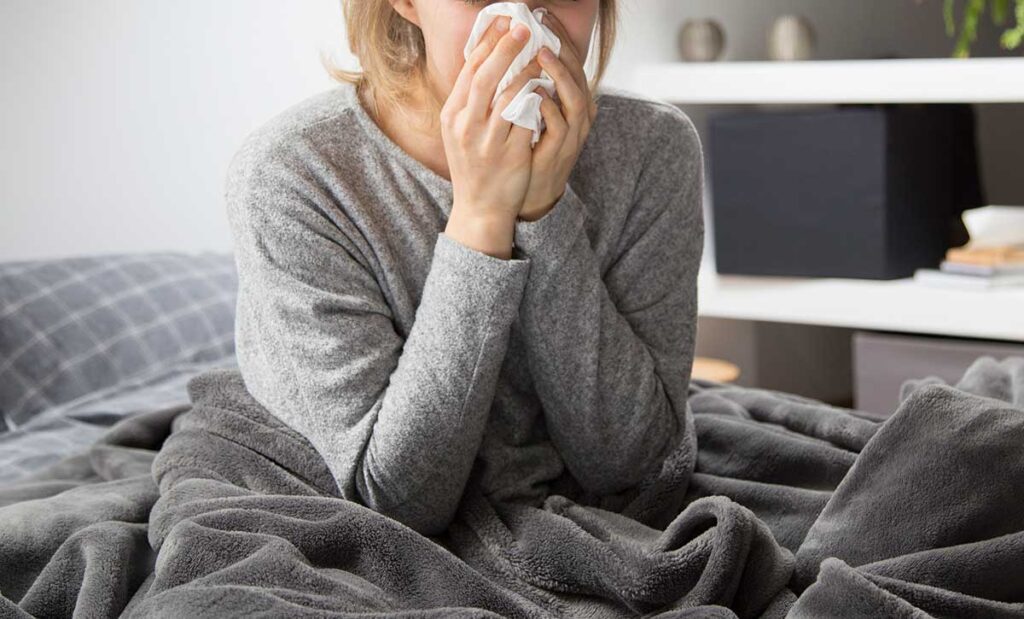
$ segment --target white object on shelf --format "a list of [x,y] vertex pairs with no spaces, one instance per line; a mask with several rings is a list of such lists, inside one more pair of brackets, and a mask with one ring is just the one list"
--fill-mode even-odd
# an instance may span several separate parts
[[793,14],[779,16],[770,28],[768,38],[768,56],[775,61],[798,61],[808,60],[813,57],[817,41],[817,37],[812,24],[808,19],[800,15]]
[[679,62],[642,64],[635,73],[633,89],[642,94],[676,104],[817,104],[840,103],[1001,103],[1024,102],[1024,58],[1005,57],[1001,58],[951,58],[802,61],[771,61],[692,63]]
[[930,334],[1024,342],[1024,287],[1010,287],[987,290],[967,290],[927,286],[909,278],[894,280],[864,280],[856,279],[721,275],[703,268],[698,279],[699,315],[708,317],[818,325],[872,330]]
[[1007,245],[1024,245],[1024,206],[997,206],[993,205],[964,211],[962,218],[971,238],[970,245],[974,247],[987,247]]
[[995,265],[986,265],[957,262],[952,262],[944,259],[940,264],[940,270],[941,272],[958,274],[984,278],[996,276],[1015,275],[1024,276],[1024,262]]
[[702,18],[688,19],[679,31],[677,43],[679,50],[680,57],[689,62],[712,62],[719,58],[724,50],[725,40],[724,32],[718,22],[712,19]]
[[[1024,274],[1008,274],[985,276],[957,273],[936,269],[920,268],[915,271],[914,280],[926,285],[981,290],[1011,286],[1024,286]],[[1022,321],[1024,321],[1024,308],[1021,308],[1022,314]]]

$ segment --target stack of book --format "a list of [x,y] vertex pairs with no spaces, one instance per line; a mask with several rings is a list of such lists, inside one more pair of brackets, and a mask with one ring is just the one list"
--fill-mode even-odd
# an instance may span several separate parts
[[919,269],[915,272],[914,279],[925,284],[966,288],[984,289],[1007,286],[1024,286],[1024,245],[976,246],[969,244],[962,247],[949,249],[939,269]]

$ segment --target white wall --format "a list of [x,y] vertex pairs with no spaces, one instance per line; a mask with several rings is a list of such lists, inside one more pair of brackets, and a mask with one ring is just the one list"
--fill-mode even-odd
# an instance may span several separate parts
[[[244,136],[275,113],[309,95],[333,86],[319,64],[319,52],[326,49],[345,61],[340,0],[2,0],[0,10],[0,260],[159,249],[230,251],[231,244],[222,203],[223,176],[228,160]],[[629,69],[636,61],[676,59],[675,36],[680,25],[691,15],[719,17],[728,30],[728,59],[762,58],[765,32],[774,15],[790,11],[803,12],[818,25],[821,58],[868,57],[878,55],[943,56],[952,48],[942,29],[939,0],[842,0],[622,0],[622,33],[607,79],[610,85],[629,85]],[[1024,204],[1024,189],[1012,165],[1024,155],[1023,116],[1017,106],[984,106],[982,117],[984,171],[995,201]],[[984,26],[980,53],[997,54],[992,27]],[[700,127],[715,108],[688,108]]]
[[245,135],[279,110],[308,95],[332,86],[317,60],[320,47],[329,47],[342,30],[339,2],[331,0],[4,0],[0,5],[0,183],[0,260],[157,249],[231,250],[222,197],[223,177],[228,161]]

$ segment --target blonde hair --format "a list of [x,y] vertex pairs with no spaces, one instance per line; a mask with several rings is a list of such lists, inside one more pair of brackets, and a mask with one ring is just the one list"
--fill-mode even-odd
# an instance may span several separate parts
[[[400,104],[406,101],[411,87],[423,85],[425,76],[426,47],[420,28],[400,15],[393,7],[390,0],[341,0],[347,31],[349,49],[359,60],[363,71],[349,71],[336,66],[325,57],[324,65],[336,81],[354,84],[359,94],[369,105],[375,116],[380,117],[380,106],[400,109]],[[596,42],[597,50],[597,65],[595,73],[589,80],[590,89],[593,96],[607,68],[615,41],[617,26],[617,0],[600,0]]]

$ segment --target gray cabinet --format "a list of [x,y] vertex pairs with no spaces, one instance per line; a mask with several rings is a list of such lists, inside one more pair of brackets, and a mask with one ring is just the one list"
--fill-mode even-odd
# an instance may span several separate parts
[[968,367],[980,356],[988,355],[1000,360],[1008,356],[1024,356],[1024,345],[991,341],[894,334],[878,332],[856,331],[853,336],[853,375],[855,408],[887,416],[891,415],[898,407],[901,384],[908,379],[936,376],[954,386]]

